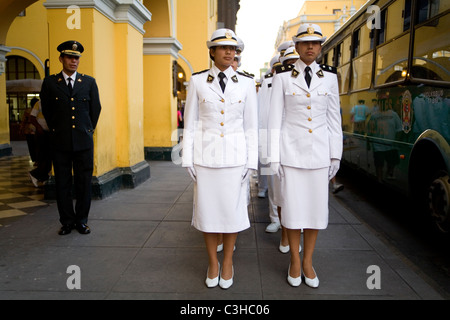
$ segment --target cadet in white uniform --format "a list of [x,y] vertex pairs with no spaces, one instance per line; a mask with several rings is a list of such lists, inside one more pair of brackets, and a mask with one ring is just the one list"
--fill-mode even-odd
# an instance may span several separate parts
[[[250,227],[247,208],[248,204],[248,185],[249,169],[256,169],[258,164],[257,111],[257,102],[255,84],[253,79],[239,72],[235,72],[231,66],[234,57],[237,44],[236,36],[232,30],[220,29],[214,32],[211,39],[207,43],[214,65],[211,69],[192,75],[189,85],[185,110],[185,116],[182,167],[187,167],[195,183],[192,225],[198,230],[203,231],[209,258],[209,265],[206,283],[209,288],[218,285],[226,289],[232,285],[234,272],[232,261],[233,251],[238,232],[242,231]],[[217,256],[217,241],[219,233],[223,233],[224,249],[224,259],[220,272]]]
[[270,164],[268,159],[267,140],[267,126],[271,92],[272,81],[274,76],[275,67],[281,63],[279,61],[280,57],[278,53],[270,61],[271,72],[269,72],[265,75],[261,84],[261,87],[258,93],[259,119],[259,157],[260,167],[259,167],[261,174],[258,179],[258,184],[264,181],[263,177],[267,179],[267,183],[269,200],[269,216],[271,223],[267,226],[265,231],[271,233],[277,232],[281,227],[280,221],[278,216],[277,207],[273,202],[273,189],[272,178],[269,166]]
[[[269,126],[272,142],[270,146],[271,167],[281,178],[282,210],[281,223],[287,229],[291,255],[291,260],[288,273],[288,283],[297,287],[301,282],[301,271],[304,275],[306,284],[316,288],[320,283],[312,265],[312,258],[318,231],[327,227],[328,223],[328,182],[337,172],[342,154],[342,134],[337,77],[333,68],[319,65],[314,61],[321,52],[321,43],[325,40],[318,25],[304,24],[299,27],[297,34],[293,39],[300,58],[289,70],[279,74],[273,80],[272,87],[271,108],[269,112]],[[304,230],[304,253],[302,264],[298,252],[300,241],[301,229]]]

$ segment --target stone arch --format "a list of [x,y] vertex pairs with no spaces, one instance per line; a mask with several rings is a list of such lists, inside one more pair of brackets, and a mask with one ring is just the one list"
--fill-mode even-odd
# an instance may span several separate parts
[[144,38],[160,38],[175,37],[174,33],[175,31],[172,22],[175,17],[173,17],[174,13],[173,0],[144,0],[144,4],[148,10],[152,12],[152,20],[145,23],[144,26],[145,31]]
[[21,11],[22,11],[32,4],[39,0],[2,0],[0,3],[0,12],[2,12],[2,19],[0,19],[0,45],[4,45],[6,41],[6,36],[10,26],[13,21]]

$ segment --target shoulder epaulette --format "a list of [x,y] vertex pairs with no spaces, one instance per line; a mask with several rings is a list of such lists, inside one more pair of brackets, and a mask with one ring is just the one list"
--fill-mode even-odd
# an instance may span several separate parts
[[275,69],[277,74],[282,73],[287,71],[291,71],[294,67],[292,64],[290,64],[286,66],[284,65],[277,66]]
[[254,75],[244,72],[238,71],[236,71],[237,73],[241,75],[246,77],[251,78],[253,79]]
[[329,66],[324,64],[320,64],[320,68],[325,71],[330,72],[336,74],[337,74],[337,68],[335,67]]
[[269,73],[265,75],[266,80],[268,78],[272,78],[273,77],[273,73]]
[[193,73],[192,75],[197,75],[203,73],[204,73],[210,70],[211,69],[205,69],[205,70]]

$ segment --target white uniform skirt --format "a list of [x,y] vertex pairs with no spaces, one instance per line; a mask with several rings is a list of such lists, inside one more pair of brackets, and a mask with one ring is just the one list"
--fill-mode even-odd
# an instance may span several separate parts
[[328,224],[328,215],[329,217],[328,204],[329,191],[328,184],[328,167],[319,169],[305,169],[283,166],[284,176],[280,181],[281,187],[281,199],[277,199],[281,205],[281,224],[288,229],[326,229]]
[[194,186],[194,200],[192,224],[199,231],[210,233],[236,233],[244,230],[250,227],[250,223],[248,215],[249,185],[248,179],[242,184],[242,174],[245,166],[222,168],[211,168],[194,165],[197,176],[197,181]]

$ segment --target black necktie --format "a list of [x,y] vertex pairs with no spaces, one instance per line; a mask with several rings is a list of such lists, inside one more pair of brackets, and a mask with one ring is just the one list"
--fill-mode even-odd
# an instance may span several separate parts
[[220,72],[218,76],[219,76],[220,80],[219,83],[223,93],[225,90],[226,83],[225,85],[224,78],[226,77],[224,73],[222,72]]
[[309,72],[311,71],[311,69],[308,65],[305,69],[305,79],[308,86],[308,88],[309,88],[311,80],[311,76]]
[[72,78],[69,77],[67,80],[68,80],[68,87],[70,95],[72,95],[72,88],[73,90],[71,82]]

